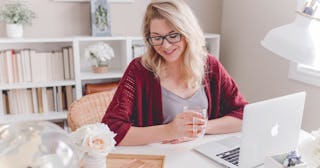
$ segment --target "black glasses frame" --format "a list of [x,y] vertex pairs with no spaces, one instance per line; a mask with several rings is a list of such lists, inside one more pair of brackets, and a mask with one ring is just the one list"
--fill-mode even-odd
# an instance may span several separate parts
[[[177,43],[181,41],[182,37],[182,34],[180,33],[173,33],[163,36],[157,36],[151,37],[150,35],[147,39],[147,41],[148,41],[150,45],[155,46],[159,46],[163,45],[164,39],[171,44]],[[159,38],[161,39],[161,43],[157,44],[154,44],[153,39],[156,39]],[[171,36],[175,36],[173,35],[177,35],[177,40],[171,41],[173,40],[169,37]]]

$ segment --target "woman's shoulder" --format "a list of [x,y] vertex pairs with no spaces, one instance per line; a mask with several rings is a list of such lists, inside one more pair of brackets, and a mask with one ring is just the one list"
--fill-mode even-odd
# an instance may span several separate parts
[[134,58],[133,61],[132,59],[128,66],[128,69],[138,69],[136,70],[144,68],[141,61],[141,57],[136,57],[138,58]]
[[213,55],[212,54],[208,54],[207,57],[207,65],[210,69],[214,68],[218,68],[222,65],[221,64],[217,58]]
[[127,70],[133,71],[139,73],[139,74],[144,73],[150,73],[150,71],[146,68],[144,67],[142,63],[142,58],[140,57],[136,57],[138,58],[134,58],[130,63],[127,68]]

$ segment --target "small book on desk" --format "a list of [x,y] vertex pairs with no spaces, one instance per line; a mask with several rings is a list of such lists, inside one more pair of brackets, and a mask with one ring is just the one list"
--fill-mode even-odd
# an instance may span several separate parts
[[165,156],[163,155],[152,155],[132,154],[119,154],[110,153],[107,157],[107,162],[108,168],[164,168],[164,162]]

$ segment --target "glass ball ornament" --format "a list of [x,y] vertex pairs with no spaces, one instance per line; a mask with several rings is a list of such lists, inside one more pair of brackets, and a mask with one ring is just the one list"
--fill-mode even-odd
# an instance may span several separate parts
[[47,121],[31,121],[29,122],[20,122],[0,125],[0,167],[13,168],[76,168],[80,168],[80,153],[75,145],[69,137],[66,131],[57,125]]

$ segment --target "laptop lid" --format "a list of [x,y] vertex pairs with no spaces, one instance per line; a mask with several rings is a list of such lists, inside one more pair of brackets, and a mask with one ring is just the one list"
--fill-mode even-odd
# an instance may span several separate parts
[[246,168],[255,167],[264,163],[265,156],[276,154],[292,151],[297,147],[301,125],[306,93],[304,92],[301,92],[292,94],[250,104],[245,106],[243,119],[242,132],[242,136],[240,149],[239,168]]
[[237,164],[228,161],[224,158],[219,157],[219,154],[232,150],[240,146],[239,168],[249,168],[258,166],[264,163],[265,156],[270,155],[287,152],[295,149],[298,142],[299,134],[304,106],[305,96],[305,92],[301,92],[290,95],[284,96],[249,104],[245,107],[244,112],[242,130],[241,138],[232,136],[210,142],[194,147],[194,150],[207,157],[217,162],[232,168],[238,168]]

